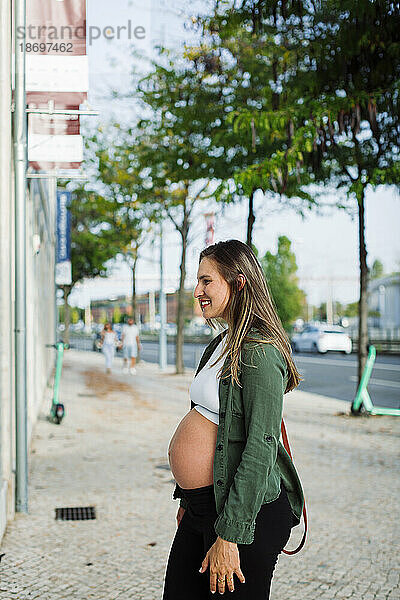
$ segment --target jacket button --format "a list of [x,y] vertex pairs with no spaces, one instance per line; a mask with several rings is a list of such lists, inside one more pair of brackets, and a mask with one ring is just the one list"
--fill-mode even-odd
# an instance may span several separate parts
[[218,443],[217,450],[221,451],[223,449],[223,445],[220,443],[219,445]]
[[229,380],[226,378],[227,379],[223,379],[222,382],[223,385],[227,385],[229,384]]
[[223,485],[223,481],[221,480],[217,480],[217,484],[218,486],[222,486]]
[[273,440],[273,436],[269,435],[264,435],[264,440],[267,442],[272,442]]
[[220,415],[221,419],[224,419],[225,417],[225,412],[221,412]]

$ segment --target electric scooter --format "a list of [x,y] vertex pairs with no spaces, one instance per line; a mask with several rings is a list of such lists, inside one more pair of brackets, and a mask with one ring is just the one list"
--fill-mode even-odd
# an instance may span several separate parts
[[48,420],[56,424],[60,424],[65,415],[65,411],[64,404],[59,401],[59,390],[62,368],[64,350],[68,348],[68,344],[64,344],[63,342],[58,342],[55,344],[48,344],[47,347],[54,347],[57,351],[56,369],[54,383],[53,395],[51,408]]

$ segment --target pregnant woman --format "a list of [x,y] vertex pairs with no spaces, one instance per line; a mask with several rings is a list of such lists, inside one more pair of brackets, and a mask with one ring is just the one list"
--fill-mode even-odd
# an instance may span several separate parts
[[169,445],[170,466],[177,484],[173,497],[181,499],[177,517],[178,527],[171,549],[166,572],[163,600],[207,600],[216,592],[223,593],[230,591],[229,598],[252,600],[268,600],[273,572],[279,554],[289,539],[291,528],[299,523],[304,501],[301,484],[291,459],[279,441],[282,415],[283,394],[297,386],[300,378],[292,360],[289,342],[272,303],[262,269],[255,255],[247,245],[237,240],[228,240],[208,247],[200,253],[197,285],[194,294],[209,325],[227,323],[227,328],[213,339],[204,352],[190,388],[191,409],[178,425]]

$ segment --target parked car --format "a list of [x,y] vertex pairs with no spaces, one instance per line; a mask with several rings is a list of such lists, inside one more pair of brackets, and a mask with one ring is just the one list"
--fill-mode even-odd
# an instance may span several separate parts
[[305,351],[324,353],[331,351],[339,351],[349,355],[352,350],[352,342],[350,337],[342,327],[323,324],[307,325],[301,333],[295,334],[292,338],[292,347],[294,352]]

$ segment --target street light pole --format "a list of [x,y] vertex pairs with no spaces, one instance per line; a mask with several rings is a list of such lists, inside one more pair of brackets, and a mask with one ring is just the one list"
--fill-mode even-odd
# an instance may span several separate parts
[[28,513],[28,470],[27,447],[27,385],[26,378],[27,374],[26,355],[26,195],[27,191],[26,178],[26,165],[27,143],[25,80],[25,43],[21,44],[15,32],[25,30],[26,10],[25,0],[15,0],[14,5],[15,80],[15,107],[13,119],[14,168],[15,184],[15,381],[16,447],[16,511]]
[[160,225],[160,280],[159,303],[160,323],[159,346],[159,366],[160,370],[165,370],[167,363],[167,353],[166,332],[165,328],[166,322],[166,300],[164,288],[163,263],[163,224],[161,220]]

